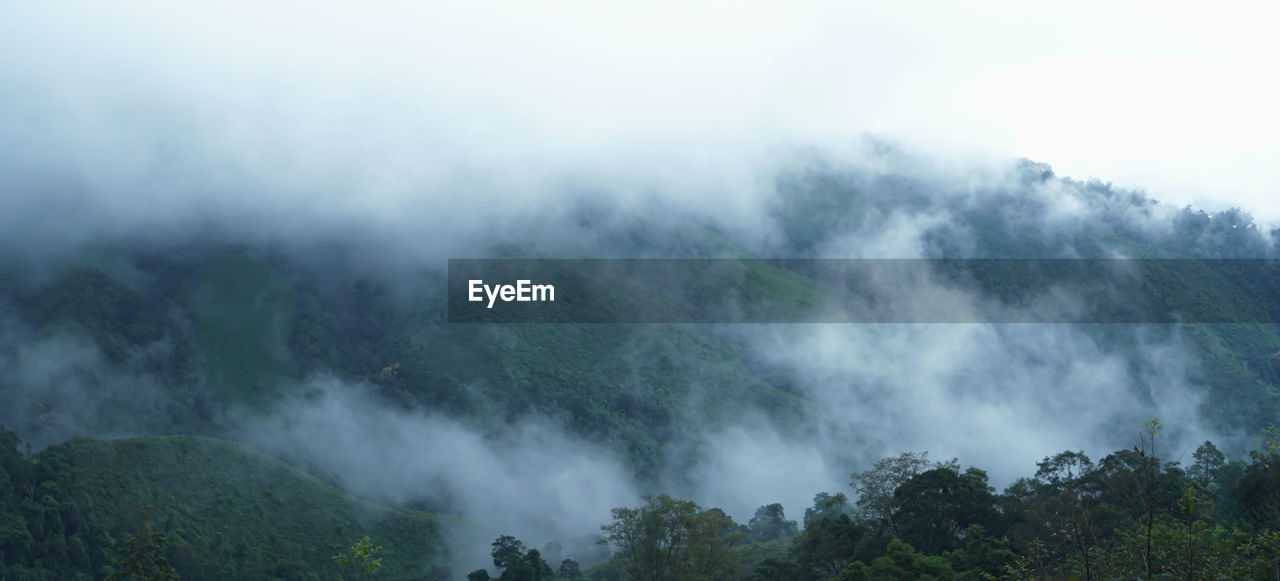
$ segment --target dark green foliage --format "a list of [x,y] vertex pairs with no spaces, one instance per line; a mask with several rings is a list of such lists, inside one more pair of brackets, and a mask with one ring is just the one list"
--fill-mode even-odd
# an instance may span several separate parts
[[345,571],[348,570],[362,581],[375,574],[382,566],[383,557],[376,556],[383,551],[383,547],[374,545],[368,535],[353,544],[347,552],[339,553],[331,558]]
[[119,552],[121,559],[106,581],[176,581],[179,577],[176,571],[163,554],[168,542],[164,534],[151,531],[148,525],[136,535],[125,536],[124,545]]
[[491,553],[494,566],[500,569],[506,568],[512,563],[520,558],[524,549],[523,543],[511,536],[502,535],[492,543],[492,549]]
[[[19,308],[41,332],[57,329],[86,334],[114,366],[150,356],[145,372],[163,371],[165,395],[156,401],[114,402],[111,416],[146,419],[145,426],[103,426],[103,430],[137,433],[215,433],[223,412],[260,404],[296,389],[307,371],[332,371],[345,378],[370,380],[390,401],[464,417],[486,416],[505,425],[532,415],[553,418],[572,432],[603,443],[625,457],[641,476],[655,477],[661,466],[689,460],[670,457],[671,444],[688,437],[686,425],[713,428],[743,412],[762,409],[783,427],[799,416],[803,403],[788,389],[785,378],[746,358],[742,348],[704,328],[643,328],[601,325],[510,326],[451,326],[444,323],[437,278],[414,274],[406,285],[420,290],[407,297],[357,265],[311,265],[294,255],[241,247],[211,245],[197,248],[134,250],[117,258],[145,274],[128,286],[95,269],[74,269],[44,288],[17,295]],[[1205,408],[1212,420],[1224,426],[1260,429],[1280,413],[1280,336],[1266,324],[1252,325],[1203,325],[1182,330],[1202,363],[1193,382],[1208,386],[1215,405]],[[870,208],[913,207],[927,199],[929,185],[904,177],[878,178],[816,167],[782,180],[789,195],[775,209],[798,247],[810,248],[845,228],[861,227]],[[1185,267],[1164,266],[1149,273],[1149,284],[1171,307],[1191,312],[1223,312],[1228,320],[1280,311],[1280,276],[1268,269],[1186,263]],[[1166,256],[1185,245],[1185,256],[1212,257],[1256,250],[1257,231],[1246,214],[1228,211],[1209,217],[1186,211],[1187,221],[1205,224],[1182,233],[1198,242],[1180,245],[1140,231],[1117,231],[1121,224],[1109,218],[1080,226],[1103,247],[1119,246],[1137,256]],[[1041,202],[1009,192],[999,213],[959,207],[990,227],[963,226],[980,233],[972,253],[980,256],[1057,255],[1080,244],[1070,236],[1031,245],[1025,238],[1044,238],[1009,222],[1020,213],[1035,216]],[[811,280],[749,260],[750,278],[742,292],[776,296],[786,304]],[[1065,183],[1099,199],[1099,207],[1142,208],[1150,201],[1097,184]],[[1044,285],[1003,274],[977,281],[995,296]],[[1129,330],[1091,330],[1102,346],[1122,352],[1134,344]],[[724,254],[745,255],[721,235],[707,232]],[[40,402],[22,413],[33,418],[57,409],[56,402]],[[25,420],[20,425],[27,436],[39,423]],[[158,341],[172,346],[152,352],[143,348]],[[1040,170],[1028,170],[1031,182],[1039,183]],[[1203,246],[1204,235],[1223,244]],[[701,389],[717,397],[696,398]]]
[[581,577],[582,573],[579,564],[575,561],[571,559],[563,559],[557,571],[557,576],[559,579],[570,580],[575,580]]
[[554,578],[554,572],[537,549],[530,549],[527,553],[511,561],[506,569],[499,578],[504,581],[548,581]]
[[[508,535],[502,535],[492,543],[491,555],[494,565],[498,568],[503,570],[498,579],[505,581],[549,581],[555,578],[555,573],[547,562],[543,558],[540,551],[533,549],[523,552],[524,547],[522,542]],[[468,579],[490,579],[488,573],[482,569],[473,572],[468,575]]]
[[996,577],[1006,570],[1014,561],[1016,557],[1012,551],[1007,540],[989,536],[985,528],[975,524],[965,529],[960,548],[944,554],[954,571],[958,572],[958,580],[978,580],[988,576]]
[[730,551],[734,556],[741,572],[754,574],[762,566],[770,562],[786,562],[789,570],[793,568],[787,561],[794,537],[783,539],[778,539],[762,542],[748,542],[734,546]]
[[894,540],[888,546],[884,555],[876,558],[866,565],[859,561],[853,563],[836,577],[837,581],[897,581],[901,580],[936,581],[949,581],[956,578],[955,574],[947,560],[936,556],[927,556],[915,551],[910,545]]
[[[157,543],[163,544],[163,537],[152,536],[149,530],[138,535],[125,554],[116,554],[120,544],[111,538],[104,526],[92,518],[93,500],[75,490],[68,466],[57,458],[40,455],[36,461],[26,459],[17,449],[18,440],[14,434],[0,426],[0,524],[0,554],[3,566],[13,578],[48,579],[89,579],[106,575],[118,562],[139,567],[149,571],[161,571]],[[138,530],[136,524],[118,533],[121,538]]]
[[[973,467],[961,472],[954,460],[919,472],[897,485],[890,502],[892,528],[872,511],[855,512],[840,494],[820,493],[806,513],[805,526],[782,552],[777,538],[733,548],[739,562],[715,568],[719,575],[745,564],[752,581],[936,579],[980,580],[1001,579],[1271,579],[1280,569],[1280,536],[1263,521],[1274,514],[1268,505],[1270,488],[1262,486],[1280,457],[1280,431],[1268,429],[1240,479],[1223,480],[1233,462],[1217,455],[1212,444],[1201,445],[1197,459],[1202,466],[1188,473],[1158,457],[1162,426],[1152,419],[1134,449],[1117,451],[1096,464],[1081,451],[1065,451],[1039,461],[1034,478],[1021,478],[998,496],[990,490],[985,473]],[[692,577],[666,559],[681,553],[692,532],[672,523],[689,522],[698,510],[692,502],[652,496],[647,507],[614,509],[614,523],[605,527],[617,549],[613,560],[629,579],[714,578],[713,573]],[[888,481],[928,464],[923,455],[909,454],[883,460],[870,471],[855,476],[854,487]],[[1215,505],[1208,489],[1232,481],[1231,493],[1258,507],[1255,511],[1225,512]],[[781,506],[766,505],[757,511],[757,523],[781,521]]]
[[297,311],[298,293],[263,259],[247,253],[229,253],[215,258],[202,267],[199,277],[194,281],[188,298],[196,342],[205,360],[208,382],[227,403],[264,403],[279,395],[280,388],[296,383],[301,371],[289,346]]
[[629,579],[653,581],[696,579],[734,579],[738,574],[739,564],[730,549],[741,541],[743,536],[730,518],[718,509],[702,510],[693,502],[674,499],[664,494],[646,497],[647,505],[637,508],[614,508],[612,523],[602,527],[615,551],[614,559]]
[[[909,452],[895,457],[882,458],[869,470],[851,475],[851,487],[858,496],[857,505],[861,517],[881,523],[885,526],[892,526],[896,503],[894,495],[898,488],[931,466],[927,452],[918,454]],[[951,464],[938,463],[932,466],[940,468]]]
[[867,521],[853,519],[847,514],[835,514],[807,520],[805,529],[796,537],[790,556],[796,567],[795,579],[830,579],[842,571],[854,560],[869,560],[881,554],[890,539],[880,532],[880,527]]
[[[464,417],[484,416],[498,426],[532,416],[554,419],[572,432],[603,443],[625,457],[641,477],[655,477],[661,465],[688,458],[665,458],[668,444],[688,437],[686,426],[715,427],[748,411],[762,411],[781,422],[798,417],[802,404],[796,396],[762,380],[744,359],[744,350],[710,329],[590,325],[533,326],[450,326],[445,323],[435,280],[423,276],[422,294],[407,298],[390,291],[386,282],[360,275],[361,269],[314,268],[287,255],[212,244],[168,253],[154,249],[123,254],[119,259],[141,272],[136,289],[94,269],[71,269],[66,276],[30,293],[15,295],[17,306],[36,332],[83,336],[104,353],[109,369],[87,371],[86,387],[101,395],[110,391],[95,383],[120,371],[159,379],[156,393],[143,397],[112,399],[89,429],[105,432],[218,434],[226,418],[298,391],[306,371],[333,372],[345,378],[372,382],[389,401]],[[44,426],[60,416],[63,400],[15,401],[10,415],[28,438],[44,428],[51,434],[41,442],[62,439]],[[788,295],[811,281],[751,261],[753,293]],[[694,397],[702,390],[718,394],[716,398]]]
[[151,302],[139,292],[118,283],[101,271],[94,269],[73,270],[65,277],[36,296],[31,307],[36,317],[45,325],[71,325],[84,330],[111,360],[122,363],[135,345],[144,344],[161,339],[164,333],[164,305]]
[[1280,530],[1280,432],[1274,427],[1269,427],[1264,433],[1260,448],[1252,452],[1252,462],[1235,484],[1232,494],[1232,499],[1239,508],[1239,513],[1250,526],[1263,530]]
[[1208,490],[1215,486],[1217,480],[1226,464],[1226,457],[1212,442],[1206,441],[1196,449],[1193,455],[1194,463],[1188,470],[1188,475],[1204,489]]
[[765,560],[755,567],[750,577],[748,577],[749,581],[771,581],[783,579],[799,579],[795,564],[785,560],[771,558]]
[[341,570],[329,557],[343,549],[350,535],[366,534],[386,547],[384,572],[387,578],[417,577],[427,573],[421,568],[442,555],[438,544],[439,524],[435,517],[416,511],[379,507],[350,499],[334,488],[262,454],[229,442],[195,437],[162,437],[104,442],[80,438],[48,449],[27,461],[16,451],[14,435],[0,428],[0,441],[9,443],[0,453],[0,483],[8,478],[10,486],[0,488],[0,550],[11,577],[41,579],[95,579],[114,571],[137,578],[139,571],[164,572],[163,560],[185,579],[273,578],[332,578]]
[[971,525],[992,526],[996,519],[995,500],[988,485],[985,472],[971,467],[962,474],[950,468],[935,468],[914,476],[894,492],[894,510],[892,518],[900,538],[928,554],[936,554],[955,549],[958,545],[961,533]]
[[784,539],[795,535],[798,529],[797,522],[786,520],[783,507],[778,502],[768,505],[759,507],[749,522],[747,527],[749,541],[754,542],[765,542],[777,539]]
[[813,505],[805,510],[803,519],[807,529],[811,520],[820,518],[833,517],[843,514],[848,515],[854,515],[854,509],[848,502],[847,497],[842,493],[831,494],[826,492],[822,492],[815,495]]

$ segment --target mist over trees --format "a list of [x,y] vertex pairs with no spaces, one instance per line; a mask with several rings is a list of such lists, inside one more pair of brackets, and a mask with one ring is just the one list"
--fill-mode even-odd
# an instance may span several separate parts
[[[1280,175],[1273,17],[1256,10],[1086,2],[1049,11],[1034,3],[567,3],[507,3],[478,10],[474,3],[113,3],[70,0],[7,4],[0,20],[0,581],[135,579],[459,580],[1276,579],[1280,560],[1280,223],[1273,189]],[[623,288],[620,301],[560,285],[547,324],[462,323],[449,308],[454,259],[600,259],[616,267],[593,288]],[[714,285],[670,299],[652,289],[683,288],[680,273],[632,286],[638,263],[613,258],[698,259],[728,267]],[[672,323],[576,323],[569,305],[614,316],[657,305]],[[754,303],[810,322],[753,324]],[[950,259],[993,259],[973,269]]]
[[[1162,424],[1152,419],[1130,449],[1120,449],[1095,462],[1082,452],[1070,450],[1042,458],[1033,476],[1019,478],[998,494],[978,467],[960,468],[957,460],[929,464],[925,454],[907,453],[882,459],[869,470],[852,474],[851,488],[865,492],[854,509],[841,493],[818,493],[805,513],[803,530],[786,520],[781,504],[760,505],[749,524],[736,524],[721,512],[664,495],[648,496],[639,508],[614,508],[612,522],[601,527],[613,552],[609,560],[558,578],[623,579],[879,580],[920,579],[1269,579],[1280,573],[1280,545],[1274,527],[1276,494],[1257,491],[1280,481],[1272,462],[1278,459],[1275,430],[1266,431],[1249,460],[1226,459],[1211,441],[1201,444],[1190,466],[1160,458]],[[506,568],[501,579],[534,579],[514,574],[495,558],[495,565]],[[493,546],[510,546],[515,539],[502,536]],[[489,578],[483,570],[475,578]]]
[[[49,459],[68,438],[196,434],[240,441],[372,503],[415,511],[402,516],[421,536],[378,536],[378,527],[331,526],[323,537],[283,541],[277,558],[191,530],[182,508],[154,530],[168,537],[166,558],[182,576],[199,578],[211,550],[232,556],[238,571],[302,572],[361,539],[419,557],[414,561],[387,559],[384,577],[474,571],[498,534],[529,541],[509,576],[590,575],[599,568],[635,577],[648,553],[669,555],[659,569],[675,575],[780,578],[796,575],[903,575],[955,573],[1032,565],[1039,542],[1078,560],[1042,565],[1051,577],[1082,567],[1100,571],[1137,555],[1154,568],[1177,525],[1244,532],[1235,549],[1261,552],[1272,509],[1264,470],[1243,461],[1277,412],[1280,339],[1268,325],[798,327],[450,326],[443,321],[442,263],[391,243],[393,230],[323,235],[280,228],[263,237],[228,224],[182,236],[106,239],[93,253],[44,255],[38,277],[31,260],[6,261],[0,285],[0,420]],[[472,252],[482,256],[560,256],[590,248],[593,255],[697,257],[1273,257],[1275,239],[1241,210],[1213,212],[1163,206],[1140,193],[1057,177],[1047,165],[1023,161],[1000,168],[941,169],[897,146],[880,143],[864,159],[810,152],[770,171],[771,189],[758,195],[756,220],[736,222],[702,208],[642,204],[578,193],[538,220],[519,221]],[[80,549],[40,549],[61,565],[12,554],[7,563],[38,576],[114,566],[125,535],[137,534],[145,520],[123,517],[75,529]],[[1271,309],[1268,273],[1196,277],[1184,296],[1236,314]],[[1132,427],[1155,412],[1167,420],[1160,457],[1195,458],[1175,483],[1143,457],[1107,452],[1132,440]],[[641,528],[704,539],[698,546],[598,545],[593,538]],[[1187,481],[1211,496],[1217,512],[1210,519],[1172,521]],[[55,542],[18,503],[11,529],[16,548]],[[920,303],[986,301],[980,290],[912,285]],[[51,474],[24,483],[61,482],[51,501],[79,504],[83,483]],[[156,501],[127,493],[107,500],[125,514],[147,514]],[[1124,493],[1105,490],[1095,480],[1173,483]],[[167,441],[145,460],[159,471],[180,448]],[[257,507],[263,492],[245,490],[220,502]],[[1031,481],[1022,477],[1047,450],[1075,450],[1050,458]],[[937,462],[902,449],[926,449],[957,461]],[[1143,508],[1140,532],[1127,532],[1134,507]],[[434,516],[466,521],[468,526],[427,525]],[[599,530],[621,508],[624,528]],[[798,273],[763,271],[778,280]],[[306,546],[325,547],[318,561]]]

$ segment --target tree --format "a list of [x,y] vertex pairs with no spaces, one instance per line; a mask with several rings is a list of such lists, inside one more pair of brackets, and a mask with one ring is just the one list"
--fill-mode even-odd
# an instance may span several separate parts
[[689,542],[689,559],[688,568],[692,577],[701,580],[726,579],[737,579],[738,564],[736,556],[729,551],[746,536],[728,515],[718,508],[712,508],[698,514],[693,517]]
[[560,579],[567,579],[571,580],[581,578],[581,572],[579,564],[575,561],[571,559],[562,560],[557,574]]
[[498,578],[500,581],[534,581],[540,578],[540,572],[536,566],[523,558],[523,556],[519,556],[509,561],[507,567]]
[[1091,513],[1091,504],[1096,495],[1096,479],[1090,477],[1094,470],[1094,465],[1088,456],[1081,451],[1065,451],[1036,463],[1038,468],[1035,478],[1037,496],[1028,510],[1036,516],[1035,520],[1050,529],[1042,532],[1059,546],[1069,546],[1081,566],[1084,580],[1092,579],[1094,575],[1094,560],[1099,532]]
[[1093,464],[1089,457],[1082,451],[1065,451],[1051,457],[1047,457],[1037,464],[1036,481],[1042,486],[1057,490],[1072,489],[1076,488],[1080,485],[1082,477],[1093,470]]
[[902,540],[920,549],[923,554],[934,555],[957,548],[961,533],[972,524],[991,526],[996,519],[995,500],[987,481],[986,472],[971,467],[962,474],[948,467],[932,469],[921,473],[900,486],[893,494],[894,509],[892,520]]
[[638,508],[613,508],[613,523],[602,526],[607,539],[616,549],[614,558],[630,579],[640,581],[667,581],[671,580],[735,578],[737,565],[733,555],[729,551],[742,537],[732,519],[718,509],[703,511],[693,502],[680,500],[663,494],[646,496],[646,505]]
[[1156,417],[1144,424],[1144,432],[1139,435],[1139,444],[1134,449],[1142,459],[1137,475],[1140,483],[1138,489],[1145,520],[1145,539],[1141,553],[1143,568],[1146,577],[1149,581],[1154,573],[1153,537],[1157,504],[1156,495],[1160,464],[1157,452],[1157,439],[1161,434],[1163,426]]
[[358,578],[363,581],[376,573],[382,566],[383,557],[375,556],[384,549],[380,546],[375,546],[368,535],[352,544],[349,553],[340,553],[333,556],[333,560],[344,569],[353,569],[358,574]]
[[774,581],[782,579],[798,579],[797,573],[795,564],[788,561],[773,558],[769,558],[760,562],[754,570],[748,581]]
[[1232,490],[1233,500],[1249,523],[1259,529],[1273,529],[1280,528],[1280,431],[1273,426],[1264,430],[1258,449],[1251,451],[1251,462]]
[[831,494],[822,492],[815,495],[812,507],[805,509],[803,520],[807,529],[810,521],[818,518],[833,517],[842,514],[853,516],[853,507],[849,504],[846,496],[842,493]]
[[836,513],[828,516],[811,518],[806,523],[805,529],[796,536],[790,554],[796,565],[800,579],[832,579],[847,567],[849,563],[860,557],[873,558],[883,553],[884,544],[874,543],[881,538],[873,534],[869,525],[864,522],[855,521],[846,514]]
[[776,539],[789,538],[795,535],[798,530],[797,522],[786,520],[783,507],[780,502],[758,507],[748,524],[748,532],[751,542],[765,542]]
[[494,566],[500,569],[506,569],[512,561],[517,560],[522,554],[524,549],[522,542],[511,536],[507,535],[500,535],[491,545],[492,549],[491,554]]
[[854,562],[837,577],[838,581],[893,581],[907,579],[922,581],[950,581],[955,579],[955,574],[947,560],[941,557],[924,555],[914,550],[911,545],[895,541],[889,544],[884,555],[871,561],[870,565],[865,565],[860,561]]
[[535,549],[531,549],[523,556],[523,560],[532,574],[521,577],[509,577],[504,574],[503,579],[509,579],[513,581],[540,581],[549,580],[554,577],[554,573],[548,563],[543,559],[539,550]]
[[944,555],[961,579],[994,578],[1014,562],[1015,556],[1006,540],[992,538],[981,525],[971,525],[964,533],[961,547]]
[[125,536],[124,546],[119,552],[121,560],[106,580],[111,581],[140,580],[138,581],[171,581],[179,579],[177,572],[164,556],[163,552],[168,542],[165,534],[153,532],[147,524],[138,534]]
[[1109,518],[1111,526],[1105,527],[1117,538],[1111,544],[1115,549],[1108,552],[1103,569],[1123,570],[1131,577],[1154,578],[1164,549],[1155,542],[1159,515],[1177,508],[1183,488],[1194,485],[1175,464],[1164,464],[1157,453],[1163,427],[1157,418],[1144,423],[1138,437],[1138,443],[1130,449],[1117,451],[1100,460],[1091,476],[1098,484],[1094,518],[1100,526],[1104,521],[1100,519],[1105,508],[1120,507],[1127,508],[1127,516],[1121,511],[1113,511]]
[[1160,568],[1165,577],[1184,579],[1221,579],[1242,577],[1236,571],[1241,565],[1242,546],[1246,543],[1247,536],[1238,532],[1233,533],[1197,516],[1211,511],[1212,503],[1202,491],[1193,486],[1187,486],[1180,501],[1180,519],[1167,514],[1160,515],[1155,528],[1154,537],[1163,559]]
[[1205,490],[1211,490],[1226,462],[1226,457],[1211,441],[1204,441],[1193,454],[1194,462],[1188,470],[1188,474]]
[[[522,554],[524,547],[523,543],[514,537],[507,535],[500,535],[491,545],[491,555],[494,565],[503,570],[498,579],[505,581],[540,581],[549,580],[554,577],[554,572],[543,558],[540,551],[536,549],[530,549]],[[478,570],[471,573],[478,579],[487,579],[488,573],[483,570]],[[480,577],[483,572],[486,577]]]
[[613,522],[602,527],[608,541],[616,547],[616,555],[629,578],[640,581],[659,581],[672,578],[679,567],[689,536],[689,523],[699,507],[691,501],[680,501],[663,494],[656,496],[646,496],[647,505],[636,509],[622,507],[613,509]]
[[[851,486],[859,496],[856,502],[861,517],[893,526],[892,517],[894,510],[893,496],[896,489],[913,477],[930,468],[927,452],[916,453],[908,452],[895,457],[889,457],[879,460],[870,470],[851,474]],[[958,471],[959,467],[956,460],[950,462],[933,464],[935,468],[950,467]]]

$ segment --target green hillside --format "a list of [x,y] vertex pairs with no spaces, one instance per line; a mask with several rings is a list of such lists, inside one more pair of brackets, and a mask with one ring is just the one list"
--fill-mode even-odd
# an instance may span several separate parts
[[264,260],[251,254],[232,252],[215,257],[201,268],[198,277],[193,281],[189,299],[197,344],[206,360],[208,381],[225,400],[236,402],[261,403],[298,379],[299,369],[288,345],[296,312],[297,293]]
[[[243,446],[205,437],[230,434],[248,411],[266,411],[308,389],[308,377],[331,377],[372,386],[381,406],[450,418],[483,435],[502,435],[526,420],[541,422],[614,453],[644,491],[671,485],[704,457],[700,435],[750,421],[790,435],[813,428],[797,370],[756,357],[742,334],[714,325],[515,324],[447,325],[441,275],[424,266],[387,273],[334,258],[210,242],[119,250],[111,269],[70,263],[36,283],[0,271],[0,357],[16,366],[0,376],[0,418],[39,450],[34,456],[19,454],[16,436],[4,431],[0,498],[0,579],[98,579],[110,574],[128,537],[148,529],[168,537],[165,554],[185,579],[334,578],[341,573],[330,557],[367,535],[385,550],[381,579],[430,578],[441,575],[448,522],[424,512],[372,505],[349,497],[323,481]],[[1205,389],[1200,416],[1223,433],[1257,433],[1280,417],[1280,334],[1271,322],[1280,311],[1280,271],[1158,263],[1141,289],[1157,306],[1250,324],[1162,326],[1080,325],[1101,351],[1141,365],[1144,332],[1187,345],[1186,383]],[[1237,212],[1213,217],[1184,210],[1166,239],[1111,221],[1104,206],[1097,219],[1074,231],[1041,233],[998,212],[976,211],[921,237],[930,258],[964,253],[1005,258],[1127,253],[1131,256],[1209,258],[1264,256],[1261,235]],[[778,260],[756,259],[727,237],[699,226],[681,235],[707,254],[741,259],[735,290],[743,297],[798,311],[829,306],[828,281]],[[868,224],[869,209],[925,202],[910,196],[867,200],[827,183],[819,196],[783,207],[780,223],[797,257],[812,257],[823,242]],[[972,273],[970,290],[1009,304],[1034,305],[1063,273],[994,269]],[[635,250],[664,237],[642,229],[611,234]],[[422,499],[441,514],[462,512],[442,496]],[[152,436],[117,441],[71,438],[83,434]],[[1158,393],[1135,379],[1126,385],[1148,399]],[[1223,497],[1242,512],[1257,503]]]
[[440,544],[441,520],[421,511],[383,507],[352,499],[330,485],[249,448],[222,440],[190,436],[170,436],[107,441],[79,438],[54,446],[26,461],[11,446],[17,440],[5,431],[7,445],[0,482],[10,483],[0,519],[0,544],[6,556],[0,579],[92,579],[107,574],[118,559],[116,552],[125,536],[137,533],[145,526],[168,537],[167,557],[183,579],[336,579],[343,573],[330,558],[367,534],[384,549],[383,579],[428,579],[445,558]]

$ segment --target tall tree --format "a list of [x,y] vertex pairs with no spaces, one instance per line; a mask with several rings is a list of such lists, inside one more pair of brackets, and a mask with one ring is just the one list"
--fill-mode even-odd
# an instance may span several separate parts
[[748,524],[749,539],[753,542],[765,542],[776,539],[787,538],[795,535],[798,530],[797,522],[786,520],[783,507],[780,502],[758,507]]
[[640,581],[669,581],[674,580],[736,578],[737,564],[733,554],[728,551],[742,538],[731,518],[718,509],[703,511],[693,502],[675,499],[663,494],[646,496],[646,504],[638,508],[613,508],[613,522],[602,527],[607,539],[615,548],[614,557],[629,579]]
[[163,533],[153,532],[148,524],[138,534],[126,536],[123,548],[119,551],[121,559],[111,574],[107,577],[107,581],[176,581],[179,577],[175,568],[168,562],[163,553],[168,541]]
[[971,525],[992,526],[996,518],[995,501],[985,472],[971,467],[962,474],[948,467],[925,471],[905,482],[893,493],[894,507],[892,519],[901,538],[924,553],[934,555],[957,548],[962,532]]
[[915,476],[931,468],[949,467],[958,471],[959,467],[955,459],[947,463],[930,464],[927,452],[916,453],[908,452],[892,457],[887,457],[880,460],[869,470],[851,474],[851,486],[858,495],[856,505],[862,518],[893,526],[892,518],[894,510],[894,492],[903,484]]
[[500,569],[504,569],[508,567],[510,563],[522,556],[523,548],[523,543],[512,536],[506,535],[500,535],[491,545],[492,549],[491,554],[494,566]]
[[573,580],[577,579],[582,576],[581,570],[579,564],[575,561],[571,559],[565,559],[561,561],[557,574],[560,579]]
[[1205,490],[1211,490],[1226,462],[1226,457],[1211,441],[1206,441],[1193,452],[1194,463],[1188,470],[1188,474]]

